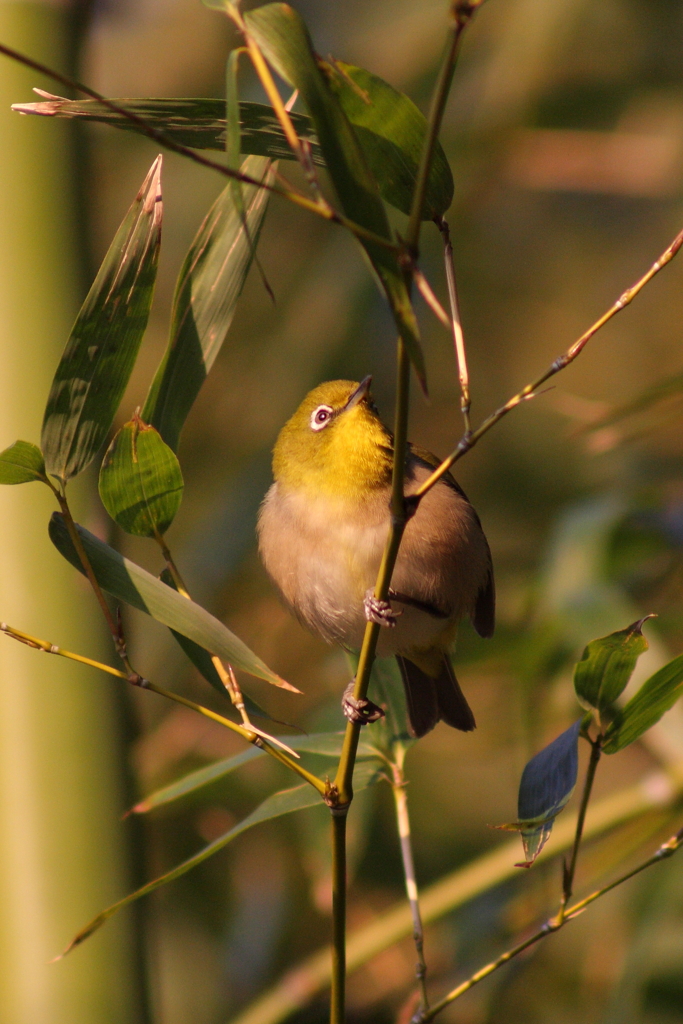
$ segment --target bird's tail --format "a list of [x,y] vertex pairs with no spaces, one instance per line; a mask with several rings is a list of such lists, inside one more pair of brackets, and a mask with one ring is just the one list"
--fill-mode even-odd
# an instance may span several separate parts
[[431,731],[440,719],[452,727],[465,732],[472,731],[476,726],[473,714],[461,689],[448,656],[444,655],[439,675],[435,678],[428,675],[408,658],[397,655],[397,659],[403,680],[407,701],[411,731],[418,738]]

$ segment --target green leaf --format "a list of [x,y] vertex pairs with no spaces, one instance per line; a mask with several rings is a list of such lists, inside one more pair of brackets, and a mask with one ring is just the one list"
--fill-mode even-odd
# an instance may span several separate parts
[[[416,171],[416,161],[424,132],[425,119],[409,98],[378,77],[360,68],[335,61],[337,73],[329,76],[330,85],[337,95],[347,117],[354,127],[359,144],[383,199],[408,215]],[[166,133],[173,141],[192,148],[226,151],[225,101],[213,98],[117,99],[112,100],[119,107],[140,116],[151,126]],[[271,106],[242,100],[239,104],[240,120],[240,149],[243,154],[266,156],[276,160],[293,160],[294,156]],[[72,100],[51,96],[46,102],[14,105],[12,109],[20,113],[71,118],[103,123],[118,129],[140,133],[140,127],[95,100]],[[424,214],[443,213],[451,205],[453,192],[452,176],[442,147],[438,143],[429,180]],[[291,112],[290,117],[298,137],[309,142],[313,164],[326,167],[311,118],[307,114]],[[350,83],[344,88],[344,75],[356,82],[371,101],[367,105]]]
[[18,484],[27,482],[40,481],[48,483],[42,451],[35,444],[19,440],[0,453],[0,484]]
[[678,700],[683,694],[683,655],[679,655],[649,678],[623,708],[617,709],[614,718],[605,734],[604,753],[611,754],[617,752],[635,741],[657,722]]
[[[231,698],[218,673],[213,663],[211,653],[206,650],[179,632],[171,629],[172,635],[191,662],[200,673],[218,693],[232,705]],[[248,715],[261,717],[273,721],[272,717],[245,693],[241,692]],[[177,592],[177,588],[169,570],[165,568],[160,575],[160,580]]]
[[640,655],[648,649],[648,643],[642,633],[642,625],[652,616],[647,616],[624,629],[592,641],[586,646],[581,659],[576,666],[574,676],[574,687],[580,704],[587,710],[597,710],[611,718],[614,704],[627,685]]
[[[195,771],[151,794],[132,808],[133,813],[146,813],[157,807],[165,805],[199,789],[224,777],[244,764],[258,758],[267,756],[264,751],[252,746],[238,754]],[[320,756],[336,757],[340,755],[344,739],[344,732],[313,734],[301,737],[286,736],[281,738],[294,750],[306,752]],[[361,739],[357,753],[358,760],[376,758],[377,752],[374,747]]]
[[172,523],[181,503],[184,484],[179,462],[173,451],[164,442],[156,430],[136,417],[117,432],[104,457],[99,476],[99,493],[105,507],[110,515],[124,531],[135,536],[152,537],[163,535]]
[[[314,806],[325,807],[319,794],[308,782],[290,789],[281,791],[270,796],[246,818],[223,835],[170,871],[157,878],[105,909],[77,934],[64,951],[65,955],[91,935],[119,910],[152,891],[178,878],[213,855],[235,838],[257,824],[295,811]],[[375,765],[362,763],[355,771],[353,785],[356,792],[379,780],[380,776]]]
[[[176,286],[169,344],[153,381],[142,412],[142,418],[155,427],[169,446],[176,451],[181,430],[194,401],[225,339],[252,260],[268,202],[268,191],[247,185],[241,186],[245,221],[235,206],[232,187],[230,183],[215,202],[201,226],[184,261]],[[273,170],[269,160],[250,156],[242,165],[242,170],[259,180],[271,180]]]
[[569,800],[576,784],[578,768],[578,739],[583,720],[579,719],[531,760],[527,764],[521,778],[518,797],[518,821],[497,827],[507,830],[520,831],[523,843],[525,862],[519,866],[531,867],[550,835],[555,818]]
[[[288,4],[272,3],[246,13],[244,17],[247,29],[269,62],[283,79],[299,91],[315,125],[320,146],[336,193],[346,216],[359,225],[388,240],[393,238],[376,184],[354,131],[317,61],[306,26],[300,16]],[[360,241],[380,281],[392,311],[396,324],[421,383],[425,387],[425,371],[417,324],[397,254],[374,242]]]
[[[241,669],[276,686],[299,692],[265,665],[247,646],[218,620],[203,608],[181,595],[98,539],[82,527],[77,525],[78,532],[98,583],[109,594],[145,612],[158,621],[188,637],[196,643]],[[56,548],[78,571],[84,571],[61,514],[54,512],[49,525],[49,535]]]
[[[409,216],[422,147],[427,128],[427,121],[412,100],[380,78],[361,68],[336,60],[321,65],[333,90],[354,130],[369,167],[377,182],[380,193],[385,200]],[[445,213],[453,201],[454,185],[450,167],[441,145],[437,142],[429,176],[422,220],[430,220]]]
[[160,244],[162,213],[160,178],[162,158],[158,156],[121,225],[79,313],[55,375],[45,411],[41,443],[48,473],[64,482],[82,471],[94,457],[107,435],[129,379],[147,323],[155,284]]

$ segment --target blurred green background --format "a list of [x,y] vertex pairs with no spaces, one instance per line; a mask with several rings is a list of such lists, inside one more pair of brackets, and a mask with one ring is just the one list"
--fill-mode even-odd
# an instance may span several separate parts
[[[111,900],[181,860],[237,822],[287,776],[261,762],[146,821],[121,826],[118,816],[134,797],[241,747],[224,729],[148,693],[129,693],[85,670],[54,666],[1,640],[2,944],[0,1019],[17,1024],[181,1024],[226,1022],[293,963],[328,939],[330,899],[324,811],[307,811],[252,831],[192,873],[143,902],[137,915],[110,923],[64,963],[45,966],[80,926]],[[492,547],[499,595],[497,638],[485,643],[463,626],[455,665],[480,727],[469,737],[440,726],[409,753],[408,776],[419,883],[429,883],[500,841],[490,826],[514,819],[519,776],[526,760],[577,716],[570,667],[587,641],[654,611],[640,677],[683,649],[683,532],[683,262],[673,262],[546,392],[510,415],[458,466],[458,477],[480,514]],[[456,198],[450,214],[476,422],[538,374],[647,269],[683,225],[683,3],[673,0],[489,0],[467,34],[441,136],[455,176]],[[269,484],[269,453],[280,426],[310,388],[324,379],[373,375],[375,399],[387,420],[392,416],[394,357],[392,324],[357,249],[343,231],[273,199],[258,249],[276,304],[252,271],[224,349],[187,423],[179,451],[186,484],[184,505],[167,539],[192,592],[306,696],[296,697],[250,679],[246,689],[276,717],[306,730],[341,727],[339,697],[349,675],[341,653],[308,636],[282,607],[258,560],[253,533],[258,504]],[[0,67],[0,237],[1,448],[20,437],[37,442],[46,393],[75,310],[158,149],[132,134],[9,115],[9,102],[31,102],[31,85],[62,91],[3,58]],[[675,859],[605,898],[580,920],[497,974],[442,1014],[444,1024],[571,1022],[667,1024],[683,1020],[683,865]],[[0,40],[66,69],[108,96],[221,96],[226,53],[237,41],[225,18],[193,0],[104,0],[91,8],[17,2],[0,4]],[[32,487],[0,492],[0,619],[93,656],[107,652],[93,603],[44,537],[49,501]],[[446,32],[446,0],[302,0],[294,4],[308,22],[318,51],[373,70],[426,108]],[[441,993],[554,908],[561,884],[554,861],[517,877],[427,930],[426,951],[434,993]],[[120,418],[141,405],[166,342],[173,286],[185,251],[223,181],[175,156],[165,155],[163,250],[152,320]],[[380,785],[356,804],[349,921],[360,926],[403,897],[390,789]],[[410,438],[442,455],[461,432],[455,361],[449,334],[420,307],[432,401],[413,396]],[[411,992],[414,955],[408,940],[378,957],[350,979],[350,1021],[395,1021]],[[135,667],[160,684],[221,710],[162,627],[131,613],[127,627]],[[683,712],[677,707],[645,741],[600,764],[597,799],[683,758]],[[656,812],[587,847],[576,881],[582,891],[642,856],[675,829],[669,812]],[[154,545],[117,534],[98,501],[92,476],[79,495],[80,521],[156,573],[162,568]],[[429,223],[423,230],[423,268],[445,302],[439,233]],[[609,412],[677,373],[682,380],[636,414],[607,424]],[[323,999],[294,1018],[301,1024],[326,1020]],[[243,99],[263,99],[252,75],[243,74]],[[293,163],[279,168],[303,186]]]

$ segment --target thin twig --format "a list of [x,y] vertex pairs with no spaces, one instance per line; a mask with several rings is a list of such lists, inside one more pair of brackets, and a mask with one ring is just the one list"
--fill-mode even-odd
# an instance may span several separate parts
[[324,797],[327,791],[326,783],[310,773],[295,761],[291,760],[284,751],[270,745],[274,737],[264,738],[250,728],[239,725],[209,709],[155,684],[136,673],[131,673],[120,670],[106,664],[69,651],[14,628],[5,623],[0,623],[0,632],[30,647],[42,652],[62,657],[97,669],[143,689],[148,690],[191,709],[238,734],[245,740],[262,749],[311,784]]
[[570,921],[577,917],[593,902],[643,871],[647,868],[672,856],[683,844],[683,828],[660,846],[656,853],[634,869],[576,903],[568,909],[563,917],[549,920],[535,933],[482,968],[453,990],[426,1012],[419,1012],[414,1016],[412,1024],[426,1024],[434,1019],[442,1010],[512,959],[548,935],[558,931]]
[[357,224],[326,203],[322,204],[292,189],[286,179],[280,178],[288,187],[284,188],[255,178],[212,160],[177,142],[164,131],[156,128],[146,120],[128,109],[105,97],[95,90],[1,43],[0,53],[48,77],[73,90],[78,91],[103,104],[106,108],[130,121],[144,134],[163,147],[224,176],[271,192],[331,222],[346,228],[356,236],[393,251],[400,253],[400,245]]
[[588,741],[591,745],[591,754],[586,773],[580,806],[578,813],[575,836],[569,863],[563,862],[563,885],[561,901],[557,920],[560,925],[566,915],[566,907],[571,898],[579,851],[581,843],[586,814],[591,794],[597,768],[602,752],[602,736],[598,736],[594,741],[588,737]]
[[470,411],[471,402],[469,388],[469,376],[464,338],[461,322],[457,292],[454,262],[454,256],[449,226],[444,217],[435,220],[442,235],[444,246],[444,259],[451,313],[450,327],[452,332],[457,363],[461,395],[461,410],[464,422],[465,436],[471,433]]
[[534,381],[526,386],[487,418],[483,422],[473,433],[464,435],[457,447],[420,486],[410,499],[416,504],[450,469],[461,458],[497,423],[506,415],[523,402],[534,397],[540,387],[548,380],[572,363],[581,353],[590,339],[610,320],[630,303],[651,280],[661,270],[673,259],[683,244],[683,231],[681,231],[646,273],[631,288],[627,289],[606,313],[598,320],[563,354],[558,357],[544,373]]
[[331,808],[332,830],[332,868],[333,920],[330,1024],[344,1024],[345,1018],[346,935],[346,825],[349,805],[337,808]]
[[420,1010],[426,1010],[429,1006],[426,978],[427,974],[427,967],[424,955],[424,932],[420,909],[412,846],[410,821],[407,803],[406,784],[402,763],[392,763],[392,788],[394,797],[407,897],[409,902],[413,924],[413,937],[417,956],[416,973],[421,997]]

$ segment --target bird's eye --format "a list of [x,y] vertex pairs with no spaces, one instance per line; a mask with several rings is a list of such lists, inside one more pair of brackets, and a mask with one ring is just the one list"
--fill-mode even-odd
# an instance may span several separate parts
[[310,425],[313,430],[318,431],[324,428],[329,422],[332,417],[333,411],[331,407],[325,405],[321,405],[315,409],[311,415]]

